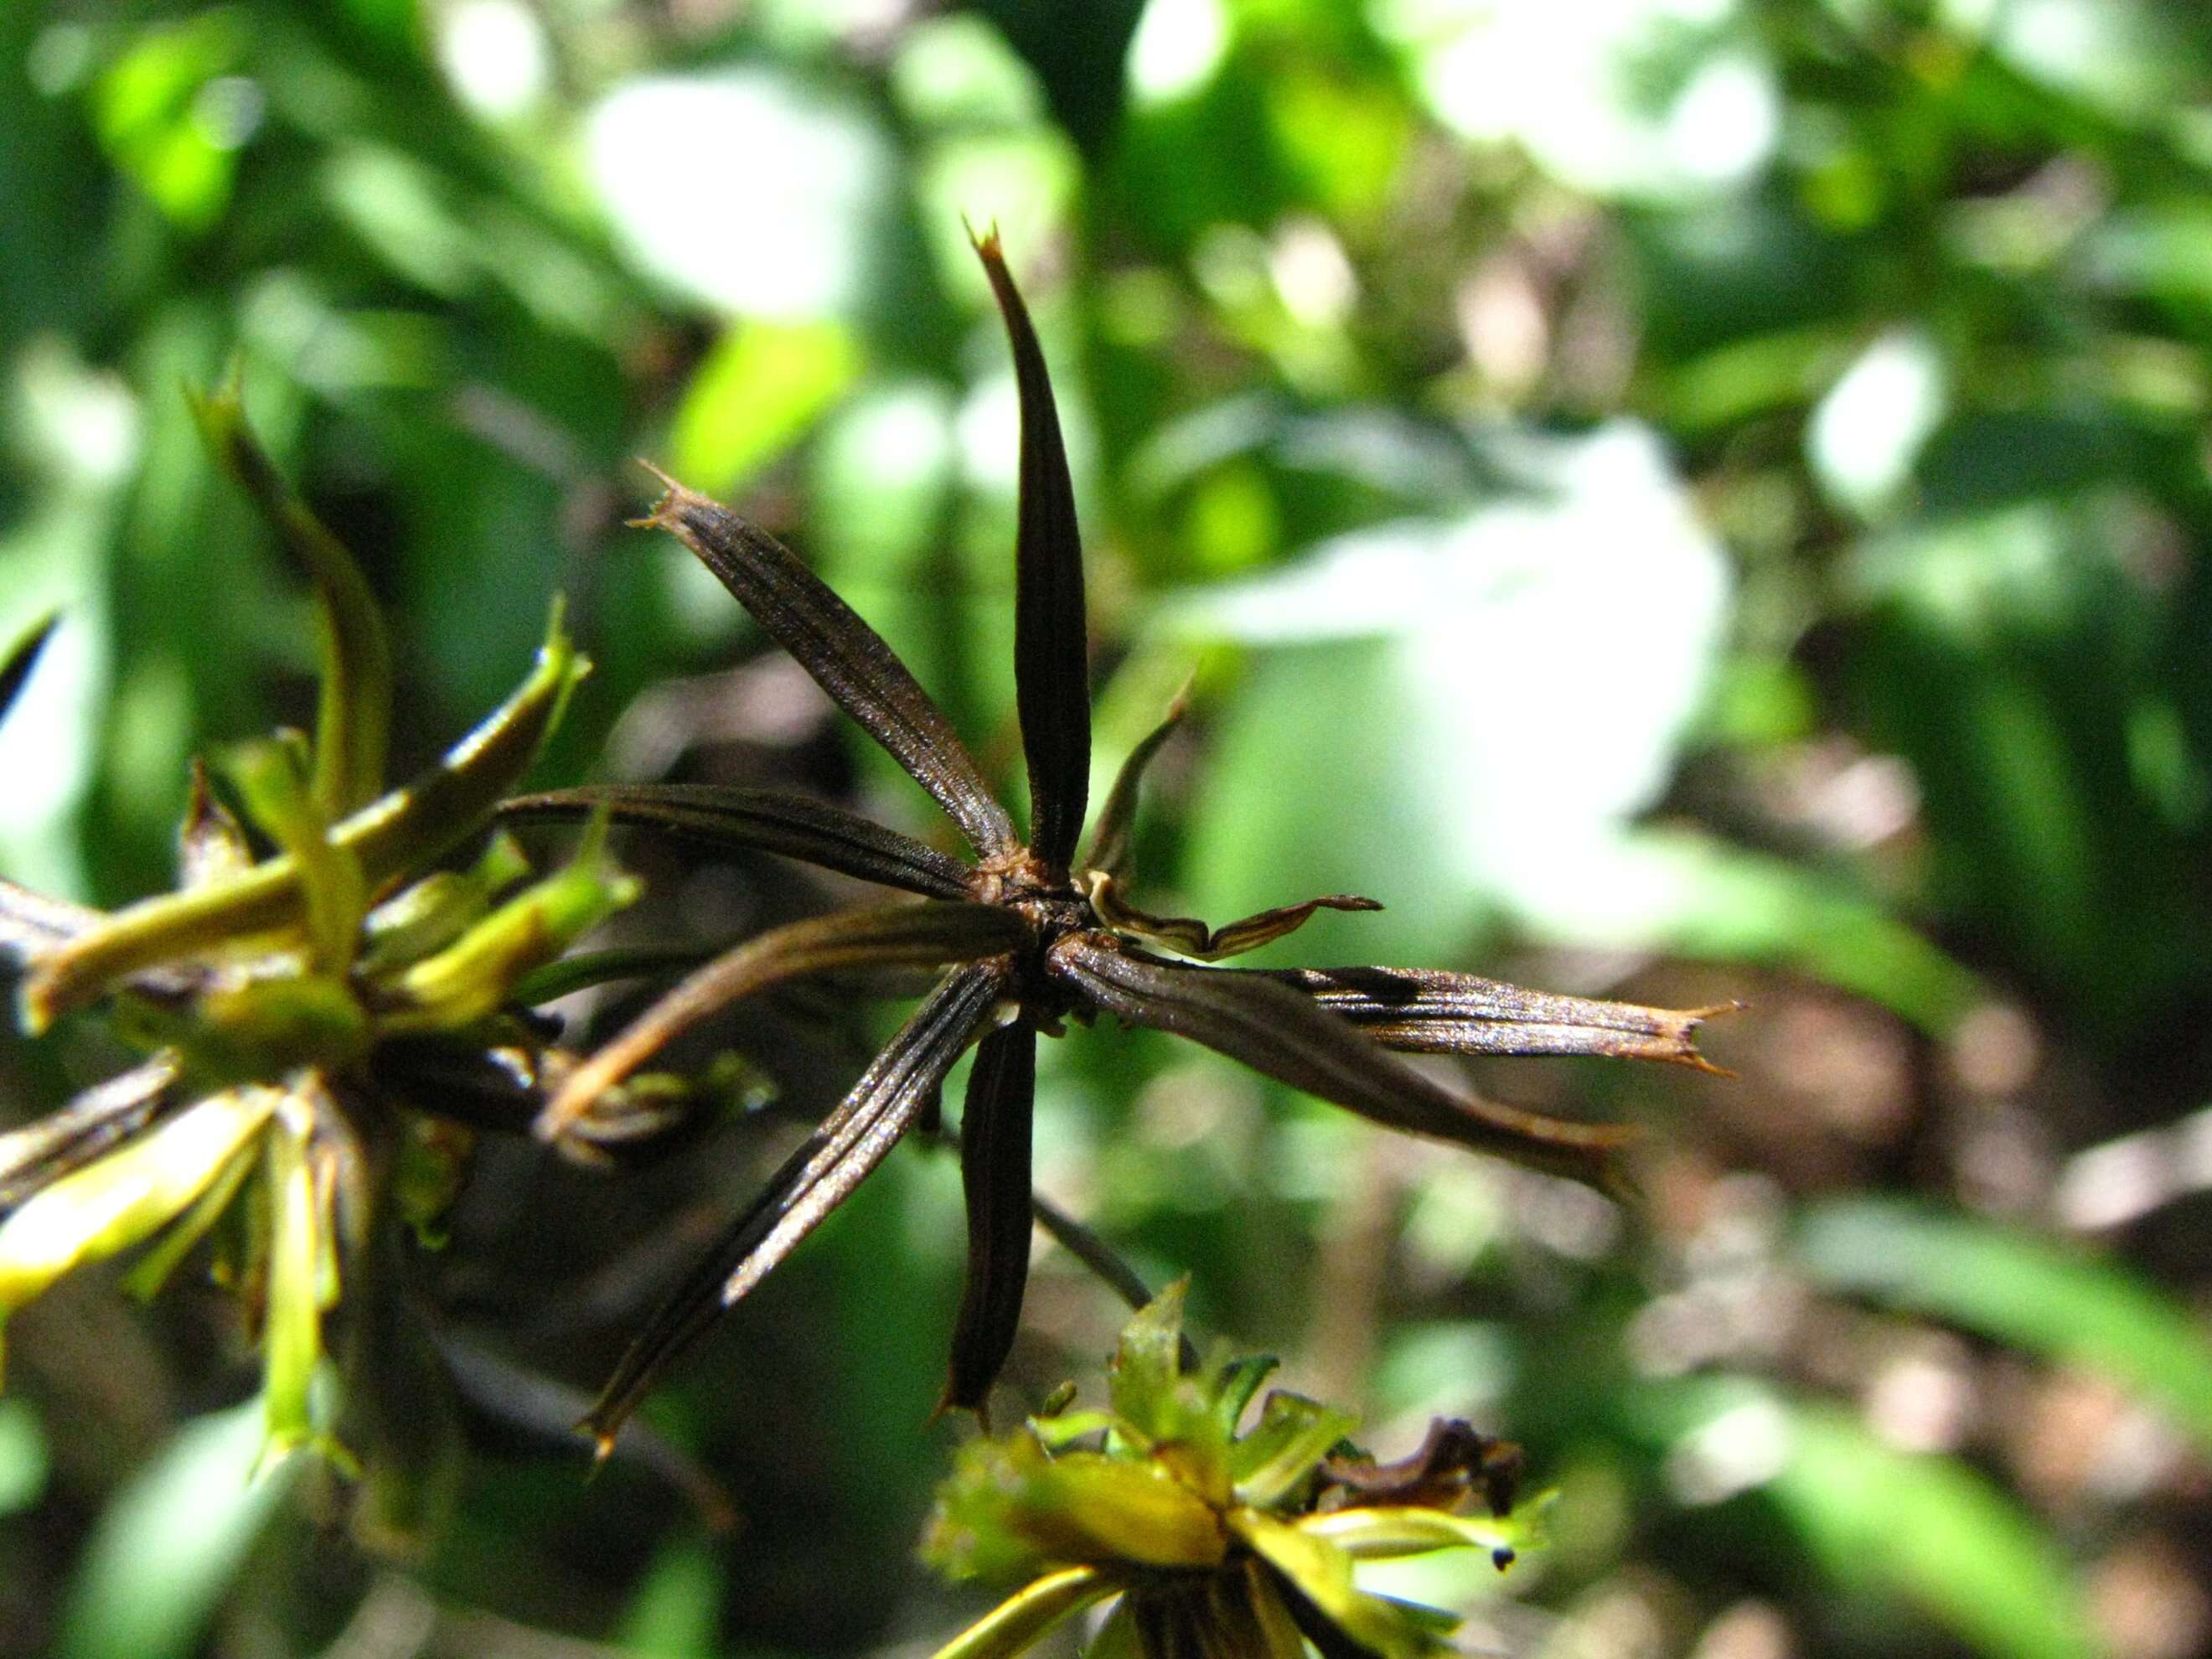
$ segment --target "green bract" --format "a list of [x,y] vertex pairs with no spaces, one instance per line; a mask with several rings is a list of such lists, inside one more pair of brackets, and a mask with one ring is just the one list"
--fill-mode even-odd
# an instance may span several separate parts
[[[428,1350],[392,1325],[404,1301],[378,1268],[405,1228],[430,1229],[456,1190],[473,1130],[527,1127],[572,1063],[517,997],[522,981],[635,894],[638,884],[611,864],[596,824],[565,867],[539,880],[507,836],[495,833],[464,869],[432,866],[488,827],[495,806],[523,777],[587,665],[571,648],[556,603],[535,665],[510,699],[422,776],[383,792],[391,675],[383,623],[351,556],[281,483],[227,391],[196,405],[215,453],[253,496],[314,585],[321,621],[322,695],[313,741],[291,732],[240,744],[217,761],[228,805],[197,764],[179,834],[179,889],[105,915],[0,884],[0,949],[23,967],[21,1023],[35,1033],[69,1011],[96,1006],[145,1059],[44,1120],[0,1136],[0,1320],[75,1267],[146,1244],[126,1282],[148,1294],[204,1239],[261,1336],[270,1450],[316,1441],[350,1464],[381,1452],[392,1404],[363,1397],[369,1377],[409,1390],[394,1357]],[[673,1091],[632,1090],[565,1143],[581,1154],[665,1111]],[[330,1314],[344,1293],[343,1406],[333,1411],[316,1392]],[[0,668],[0,714],[27,677],[48,629],[40,628]],[[437,1414],[414,1399],[400,1408],[419,1419]],[[379,1524],[406,1524],[388,1504]]]
[[[1379,1655],[1398,1659],[1437,1651],[1450,1616],[1361,1591],[1353,1582],[1355,1561],[1474,1547],[1489,1552],[1501,1569],[1515,1558],[1525,1528],[1507,1517],[1518,1453],[1459,1424],[1437,1424],[1420,1451],[1400,1463],[1379,1467],[1349,1446],[1352,1415],[1285,1391],[1270,1392],[1249,1429],[1237,1427],[1274,1361],[1221,1355],[1188,1372],[1182,1369],[1182,1285],[1175,1285],[1141,1311],[1125,1331],[1112,1369],[1109,1410],[1066,1410],[1033,1419],[1013,1434],[970,1442],[942,1488],[922,1554],[953,1578],[1026,1579],[1024,1586],[939,1651],[936,1659],[996,1659],[1018,1653],[1075,1613],[1118,1595],[1090,1654],[1300,1659],[1310,1643],[1323,1655]],[[1490,1515],[1459,1512],[1473,1496],[1485,1498]]]

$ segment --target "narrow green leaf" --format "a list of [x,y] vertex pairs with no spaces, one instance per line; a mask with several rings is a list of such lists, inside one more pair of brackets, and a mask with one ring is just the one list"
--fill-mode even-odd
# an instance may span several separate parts
[[1335,1629],[1361,1649],[1386,1659],[1415,1659],[1433,1650],[1433,1644],[1419,1626],[1398,1614],[1389,1603],[1358,1589],[1353,1583],[1351,1557],[1325,1538],[1311,1534],[1255,1509],[1232,1510],[1229,1520],[1234,1532]]
[[319,607],[322,672],[314,752],[313,798],[329,818],[337,819],[370,803],[383,787],[393,674],[381,610],[355,559],[283,481],[246,422],[235,383],[191,400],[195,417],[216,459],[238,481],[314,586]]
[[1079,1565],[1050,1573],[1025,1586],[935,1652],[933,1659],[1012,1659],[1072,1616],[1115,1592],[1117,1585],[1094,1566]]
[[150,1300],[166,1284],[181,1261],[222,1217],[257,1162],[252,1146],[241,1146],[191,1206],[132,1265],[121,1281],[124,1290],[142,1300]]
[[270,1214],[266,1301],[263,1336],[264,1363],[264,1402],[269,1455],[280,1457],[313,1437],[311,1388],[322,1353],[318,1259],[322,1247],[321,1209],[308,1154],[309,1122],[304,1105],[289,1097],[278,1108],[264,1143],[266,1188]]
[[133,1247],[183,1212],[220,1174],[230,1158],[268,1119],[276,1098],[267,1091],[234,1091],[205,1098],[107,1154],[38,1191],[0,1221],[0,1319],[44,1291],[64,1273]]
[[465,1027],[507,1005],[520,976],[551,960],[578,938],[637,897],[643,885],[614,865],[605,852],[606,820],[595,817],[569,864],[501,905],[445,949],[404,970],[395,988],[405,1004],[384,1014],[382,1024],[394,1033]]
[[1841,1583],[1874,1585],[1917,1601],[1970,1645],[2002,1659],[2093,1659],[2097,1653],[2082,1585],[2057,1541],[2031,1516],[1978,1472],[1953,1459],[1905,1453],[1887,1445],[1844,1413],[1808,1406],[1792,1413],[1788,1463],[1767,1490],[1827,1571]]
[[624,980],[660,977],[695,969],[709,958],[709,951],[702,948],[659,946],[615,947],[571,954],[532,969],[515,982],[511,994],[513,1002],[526,1008],[538,1006],[583,990]]
[[366,937],[357,970],[364,977],[376,980],[447,948],[489,914],[500,894],[532,874],[530,862],[513,838],[502,832],[495,832],[475,862],[466,869],[437,871],[409,884],[376,906],[366,918]]
[[2207,1450],[2212,1450],[2212,1340],[2190,1310],[2110,1258],[2039,1237],[1997,1222],[1888,1199],[1838,1200],[1808,1213],[1798,1232],[1798,1251],[1816,1280],[1834,1290],[1866,1296],[1956,1323],[1967,1329],[2103,1375],[2142,1395]]
[[313,965],[322,973],[340,974],[351,965],[368,904],[367,884],[356,854],[334,842],[331,821],[317,793],[321,780],[312,782],[301,774],[296,750],[282,741],[264,739],[239,744],[231,753],[226,768],[251,818],[290,855],[297,869]]
[[1218,1365],[1218,1376],[1213,1384],[1213,1410],[1218,1431],[1225,1439],[1233,1439],[1245,1409],[1267,1378],[1280,1366],[1279,1358],[1267,1353],[1235,1357]]

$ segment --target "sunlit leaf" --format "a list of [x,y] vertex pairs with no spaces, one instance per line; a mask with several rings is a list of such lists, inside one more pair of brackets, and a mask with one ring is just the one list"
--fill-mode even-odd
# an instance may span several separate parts
[[1057,1625],[1114,1591],[1114,1583],[1091,1566],[1074,1566],[1044,1576],[1030,1583],[940,1649],[933,1659],[1012,1659]]
[[925,1559],[955,1577],[1004,1577],[1033,1564],[1109,1565],[1117,1562],[1158,1567],[1204,1568],[1219,1563],[1229,1542],[1213,1510],[1159,1465],[1079,1451],[1048,1457],[1033,1442],[1017,1437],[1000,1441],[978,1441],[963,1449],[953,1476],[944,1486],[924,1548]]
[[393,673],[381,607],[355,559],[283,481],[246,422],[239,387],[234,384],[192,399],[192,409],[210,451],[247,494],[316,588],[322,673],[314,750],[313,799],[333,821],[370,803],[382,788],[387,744]]
[[1396,1613],[1389,1603],[1358,1589],[1352,1582],[1352,1558],[1328,1540],[1254,1510],[1240,1510],[1234,1512],[1231,1523],[1242,1540],[1292,1589],[1358,1648],[1387,1659],[1412,1659],[1433,1651],[1433,1644],[1418,1626]]
[[1984,1476],[1955,1460],[1901,1452],[1886,1445],[1844,1413],[1805,1407],[1792,1414],[1789,1461],[1768,1490],[1823,1568],[1840,1583],[1866,1585],[1911,1598],[1978,1650],[2009,1659],[2089,1659],[2095,1652],[2083,1588],[2054,1538]]
[[1239,1501],[1264,1508],[1274,1508],[1311,1479],[1322,1457],[1358,1425],[1356,1415],[1288,1392],[1276,1391],[1266,1398],[1258,1423],[1231,1449],[1230,1468]]
[[257,1532],[283,1499],[301,1463],[295,1459],[256,1477],[266,1433],[259,1401],[251,1400],[187,1424],[150,1464],[136,1474],[103,1510],[63,1603],[55,1650],[59,1659],[187,1659],[202,1650],[202,1632],[243,1561]]
[[[331,839],[358,862],[370,890],[404,870],[434,858],[473,831],[496,802],[526,772],[587,665],[575,656],[556,606],[534,670],[510,700],[448,753],[441,763],[334,827]],[[307,902],[295,859],[287,854],[262,862],[234,880],[138,902],[43,959],[22,992],[24,1024],[35,1034],[59,1013],[94,1000],[136,970],[218,949],[229,941],[303,926]]]
[[131,1249],[183,1212],[221,1173],[234,1152],[267,1121],[276,1097],[268,1091],[235,1091],[202,1100],[112,1152],[40,1189],[0,1220],[0,1318],[17,1309],[73,1267]]
[[270,1133],[265,1137],[267,1194],[270,1213],[264,1332],[264,1407],[270,1455],[279,1457],[313,1438],[316,1431],[310,1394],[322,1353],[319,1260],[323,1246],[324,1221],[307,1147],[310,1123],[303,1110],[288,1103],[278,1108]]

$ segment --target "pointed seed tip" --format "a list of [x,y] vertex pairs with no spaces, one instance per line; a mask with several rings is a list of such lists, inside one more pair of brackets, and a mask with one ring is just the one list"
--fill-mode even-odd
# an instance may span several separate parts
[[670,473],[642,457],[635,457],[635,463],[651,474],[662,486],[663,493],[647,515],[625,520],[629,528],[674,528],[671,517],[672,507],[678,499],[693,494]]
[[576,1424],[577,1431],[590,1437],[592,1443],[592,1460],[586,1479],[596,1477],[608,1462],[615,1449],[619,1427],[605,1426],[596,1413]]

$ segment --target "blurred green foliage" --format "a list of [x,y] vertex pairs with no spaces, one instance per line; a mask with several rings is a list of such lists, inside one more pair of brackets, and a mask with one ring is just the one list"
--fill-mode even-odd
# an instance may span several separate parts
[[[1555,1547],[1499,1591],[1486,1565],[1406,1584],[1513,1653],[2089,1655],[2180,1659],[2212,1645],[2205,1445],[2212,973],[2205,919],[2212,778],[2212,22],[2186,0],[355,0],[0,9],[0,640],[56,606],[66,617],[0,743],[0,869],[100,903],[167,887],[189,754],[313,710],[307,603],[202,453],[184,394],[240,364],[252,419],[395,614],[403,772],[513,681],[558,586],[597,664],[545,771],[803,785],[924,817],[675,547],[624,531],[649,456],[783,532],[866,613],[1007,774],[1014,392],[960,221],[1001,227],[1052,357],[1090,541],[1103,766],[1118,761],[1195,665],[1198,740],[1164,758],[1140,851],[1153,908],[1230,915],[1330,889],[1460,900],[1314,922],[1300,958],[1428,962],[1664,1003],[1751,1002],[1713,1041],[1738,1083],[1496,1065],[1475,1080],[1528,1104],[1646,1117],[1657,1133],[1641,1214],[1366,1131],[1152,1041],[1059,1044],[1040,1085],[1040,1180],[1161,1281],[1188,1268],[1200,1324],[1284,1352],[1297,1387],[1364,1407],[1375,1440],[1443,1413],[1519,1437],[1559,1498]],[[0,1650],[553,1653],[578,1635],[641,1654],[819,1654],[927,1644],[982,1609],[926,1582],[908,1555],[956,1434],[930,1428],[961,1233],[950,1161],[900,1158],[655,1401],[660,1447],[586,1487],[562,1425],[658,1288],[784,1144],[780,1122],[742,1122],[625,1182],[489,1160],[433,1279],[482,1444],[447,1544],[402,1572],[313,1529],[312,1497],[240,1485],[238,1347],[215,1302],[143,1316],[88,1284],[17,1317],[0,1421]],[[716,938],[826,901],[780,867],[691,872],[636,851],[667,903],[637,927]],[[832,1008],[795,1001],[733,1028],[801,1119],[832,1100],[868,1048]],[[1107,1352],[1119,1313],[1062,1255],[1044,1254],[1013,1376],[1032,1399]],[[0,1111],[27,1116],[111,1063],[87,1032],[0,1052]]]

